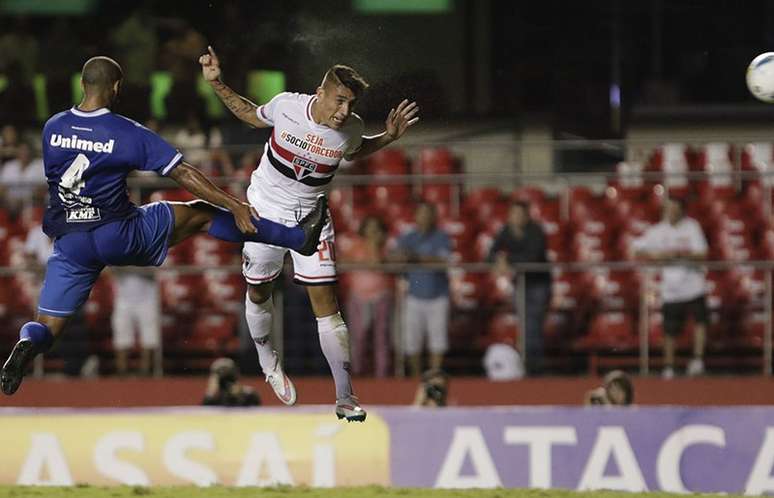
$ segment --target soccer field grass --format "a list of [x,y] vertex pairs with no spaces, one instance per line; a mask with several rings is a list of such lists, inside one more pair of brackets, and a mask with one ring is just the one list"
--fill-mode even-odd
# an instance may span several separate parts
[[[240,488],[215,486],[206,488],[192,487],[95,487],[89,486],[53,487],[0,486],[0,498],[46,497],[84,497],[89,498],[104,497],[117,498],[142,496],[160,498],[253,498],[257,496],[264,498],[420,498],[428,497],[435,498],[447,497],[462,498],[470,497],[483,498],[632,498],[646,497],[650,498],[685,497],[686,495],[666,493],[637,493],[606,491],[580,492],[557,490],[533,490],[511,489],[477,490],[447,490],[412,488],[389,488],[374,486],[368,487],[334,488],[328,489],[297,487],[261,488]],[[741,495],[721,495],[706,494],[693,496],[722,496],[726,498],[741,498]]]

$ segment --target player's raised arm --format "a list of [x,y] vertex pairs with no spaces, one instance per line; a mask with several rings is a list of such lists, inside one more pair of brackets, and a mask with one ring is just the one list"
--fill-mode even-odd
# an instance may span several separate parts
[[378,135],[363,138],[361,147],[355,152],[347,156],[346,159],[351,160],[363,158],[377,151],[402,137],[409,127],[417,123],[419,120],[418,114],[419,108],[415,102],[410,102],[405,98],[397,108],[391,109],[385,122],[386,128],[384,132]]
[[221,72],[218,58],[213,48],[208,45],[208,53],[203,55],[198,60],[202,67],[202,72],[205,79],[211,86],[220,99],[236,117],[254,127],[261,128],[265,128],[271,126],[258,118],[257,113],[258,106],[246,98],[238,94],[220,80]]

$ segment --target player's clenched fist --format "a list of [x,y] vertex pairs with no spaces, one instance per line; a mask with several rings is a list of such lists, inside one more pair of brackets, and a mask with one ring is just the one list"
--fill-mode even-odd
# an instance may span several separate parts
[[206,81],[215,81],[220,77],[221,73],[218,59],[212,47],[208,45],[208,54],[200,55],[199,62],[202,67],[202,72]]

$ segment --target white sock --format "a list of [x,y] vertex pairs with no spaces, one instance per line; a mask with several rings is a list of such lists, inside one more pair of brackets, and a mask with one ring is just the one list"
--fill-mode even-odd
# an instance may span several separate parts
[[334,378],[337,400],[343,399],[352,395],[352,390],[350,372],[350,357],[349,334],[347,327],[340,313],[317,319],[319,336],[321,348],[328,363]]
[[263,303],[257,304],[251,301],[246,294],[246,308],[245,315],[249,330],[257,350],[260,364],[264,373],[271,371],[274,367],[274,357],[273,348],[271,342],[271,337],[273,318],[273,300],[271,296]]

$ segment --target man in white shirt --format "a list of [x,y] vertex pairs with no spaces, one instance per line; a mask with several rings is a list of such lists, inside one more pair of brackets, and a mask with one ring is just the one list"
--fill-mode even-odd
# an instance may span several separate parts
[[[200,57],[204,78],[234,115],[249,125],[258,128],[272,127],[273,131],[256,170],[252,174],[246,197],[263,218],[286,224],[309,211],[319,195],[325,194],[342,160],[360,159],[390,144],[401,137],[419,118],[417,104],[404,100],[388,113],[383,134],[363,137],[363,120],[353,112],[354,105],[369,85],[354,69],[343,65],[331,66],[314,94],[281,93],[265,104],[258,106],[239,95],[222,82],[219,61],[212,48],[208,46],[208,53]],[[317,322],[320,345],[330,367],[336,387],[336,416],[349,421],[365,421],[366,415],[353,392],[350,375],[349,333],[336,300],[335,234],[330,219],[322,233],[316,253],[307,257],[291,251],[294,270],[294,281],[306,287]],[[272,299],[273,284],[282,270],[286,249],[270,245],[250,243],[243,248],[243,274],[248,284],[246,300],[246,320],[257,349],[260,363],[267,380],[280,400],[288,406],[296,403],[296,393],[293,384],[283,372],[270,340],[273,308]]]
[[664,208],[664,219],[659,223],[649,228],[642,237],[635,242],[635,256],[651,261],[670,263],[661,270],[661,290],[664,338],[664,364],[663,377],[668,379],[674,376],[675,338],[682,330],[689,313],[695,321],[693,356],[687,367],[687,375],[692,376],[701,375],[704,371],[703,356],[707,325],[709,320],[706,304],[706,285],[704,269],[696,263],[706,259],[708,248],[706,240],[700,225],[696,220],[685,216],[683,202],[674,199],[666,201]]
[[154,274],[134,271],[130,267],[114,270],[115,298],[111,320],[113,335],[113,344],[116,356],[116,373],[121,376],[128,374],[128,362],[130,352],[135,343],[135,332],[138,333],[141,351],[139,371],[142,376],[149,376],[152,372],[158,375],[161,371],[155,371],[158,364],[154,360],[160,350],[161,342],[161,313],[159,305],[159,287]]
[[525,371],[521,357],[519,353],[512,344],[501,342],[497,342],[488,346],[483,361],[484,366],[487,377],[490,381],[507,381],[520,379],[524,377]]
[[35,191],[44,191],[46,184],[43,163],[40,158],[34,158],[29,144],[22,142],[17,148],[17,152],[15,158],[5,163],[0,170],[0,188],[2,195],[9,208],[17,212],[25,206],[35,204]]

